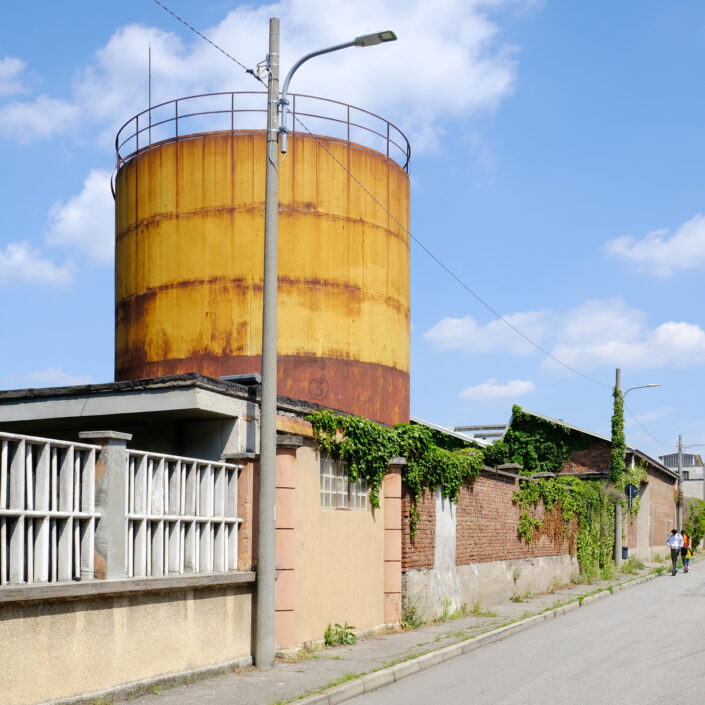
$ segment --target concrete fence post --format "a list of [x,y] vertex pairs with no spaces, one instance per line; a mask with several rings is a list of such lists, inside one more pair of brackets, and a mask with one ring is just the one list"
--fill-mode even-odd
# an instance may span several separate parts
[[132,439],[132,434],[110,431],[86,431],[79,433],[79,439],[101,445],[101,452],[96,464],[96,510],[100,515],[95,537],[95,578],[122,579],[127,577],[127,553],[126,530],[127,495],[127,442]]

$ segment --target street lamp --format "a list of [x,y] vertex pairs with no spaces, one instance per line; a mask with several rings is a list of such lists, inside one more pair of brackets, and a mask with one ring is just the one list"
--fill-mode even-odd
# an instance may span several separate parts
[[[256,627],[254,654],[256,667],[271,668],[275,654],[275,507],[277,380],[277,345],[278,231],[279,188],[278,179],[279,151],[278,132],[282,134],[282,152],[286,152],[285,112],[288,101],[286,97],[290,80],[299,66],[312,57],[353,46],[366,47],[397,39],[394,32],[388,31],[359,36],[352,41],[310,53],[297,61],[286,76],[283,94],[279,98],[279,18],[270,18],[267,62],[269,74],[268,88],[266,149],[265,216],[263,283],[262,366],[260,421],[260,455]],[[279,127],[279,106],[282,106],[282,121]]]
[[286,113],[289,104],[288,97],[288,92],[289,84],[294,74],[302,64],[314,57],[354,46],[359,47],[366,47],[397,40],[396,34],[392,31],[388,30],[376,33],[358,36],[354,40],[315,51],[308,54],[299,59],[292,67],[285,78],[279,104],[281,107],[279,132],[281,136],[281,142],[280,149],[281,153],[287,153],[287,137],[288,133]]
[[[679,435],[678,452],[678,478],[679,486],[682,485],[682,455],[683,451],[693,447],[700,447],[705,446],[705,444],[691,444],[687,446],[683,447],[682,444],[682,437],[683,436]],[[705,503],[705,467],[703,467],[703,500]]]
[[660,387],[661,385],[662,384],[654,383],[649,383],[651,384],[637,386],[629,388],[623,393],[622,398],[623,400],[629,392],[635,389],[645,388]]

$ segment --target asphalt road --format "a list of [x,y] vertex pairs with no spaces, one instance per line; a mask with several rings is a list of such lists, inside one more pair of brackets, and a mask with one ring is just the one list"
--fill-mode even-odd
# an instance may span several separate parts
[[705,703],[705,562],[692,568],[688,574],[668,575],[624,591],[527,630],[502,641],[457,658],[369,694],[347,701],[352,705],[601,705],[692,705]]

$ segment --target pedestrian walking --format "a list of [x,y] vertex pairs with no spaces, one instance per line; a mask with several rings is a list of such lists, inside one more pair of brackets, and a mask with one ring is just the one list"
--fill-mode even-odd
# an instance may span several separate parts
[[670,549],[671,553],[672,567],[672,576],[677,575],[677,570],[678,558],[680,554],[680,550],[683,546],[683,538],[676,529],[673,529],[667,539],[666,544]]
[[689,570],[690,558],[692,554],[691,551],[691,541],[688,535],[685,530],[680,531],[683,541],[683,545],[681,549],[681,553],[683,569],[684,573],[687,573]]

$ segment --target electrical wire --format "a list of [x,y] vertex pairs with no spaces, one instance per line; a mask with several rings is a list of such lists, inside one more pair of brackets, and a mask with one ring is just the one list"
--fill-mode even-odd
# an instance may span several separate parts
[[658,439],[651,434],[641,423],[636,416],[627,405],[623,402],[624,407],[629,413],[633,419],[641,429],[648,436],[654,441],[662,446],[669,448],[673,447],[673,443],[666,443]]
[[[569,371],[603,388],[613,389],[612,385],[600,381],[584,373],[559,359],[527,335],[502,315],[454,272],[437,256],[427,247],[393,214],[389,210],[322,142],[305,124],[299,116],[293,116],[295,121],[299,123],[302,127],[314,140],[381,209],[404,231],[415,244],[419,247],[444,271],[483,306],[518,335],[548,358]],[[266,85],[253,69],[247,67],[221,48],[158,0],[153,1],[221,53],[241,67],[261,84]],[[670,447],[670,445],[656,438],[645,428],[627,405],[624,406],[641,429],[653,440],[663,446]]]
[[193,26],[179,16],[159,0],[153,0],[155,3],[200,37],[218,51],[234,62],[243,69],[248,74],[264,85],[266,85],[264,81],[258,76],[254,69],[247,67],[212,41]]
[[591,377],[576,369],[559,359],[532,339],[503,316],[477,293],[416,237],[410,231],[395,215],[390,212],[364,184],[352,174],[344,164],[338,159],[302,121],[297,115],[293,117],[317,143],[347,174],[403,231],[440,267],[464,289],[496,317],[521,337],[547,357],[566,369],[593,383],[612,390],[612,386]]

